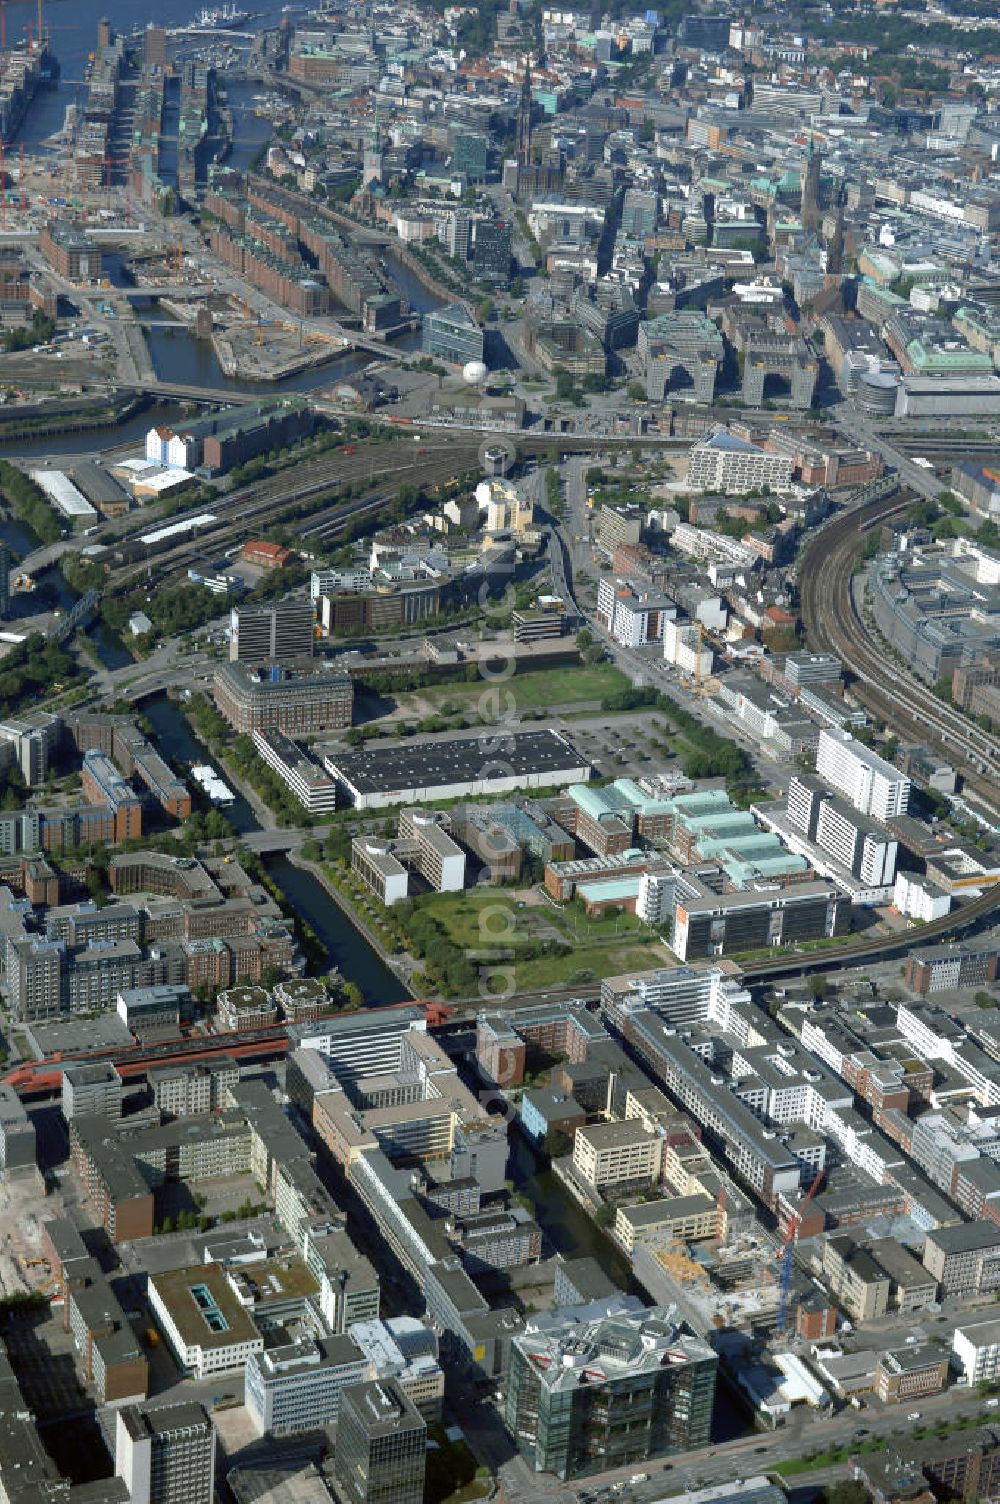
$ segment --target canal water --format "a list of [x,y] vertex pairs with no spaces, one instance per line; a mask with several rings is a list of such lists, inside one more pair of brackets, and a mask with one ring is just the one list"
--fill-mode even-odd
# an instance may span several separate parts
[[[170,699],[164,691],[143,699],[137,708],[153,728],[153,740],[162,756],[177,763],[187,770],[192,763],[209,762],[215,766],[211,754],[195,736],[177,704]],[[241,795],[237,795],[235,804],[221,811],[229,822],[240,834],[259,831],[261,827],[250,805]]]
[[227,377],[220,366],[211,342],[195,338],[187,329],[146,327],[145,335],[157,378],[163,381],[189,386],[218,389],[221,397],[228,391],[259,391],[263,393],[303,392],[327,386],[367,366],[375,357],[366,352],[351,352],[275,382],[259,382]]
[[149,429],[156,425],[171,426],[177,423],[185,410],[176,402],[153,405],[114,426],[38,436],[29,439],[9,438],[0,440],[0,457],[46,457],[55,456],[98,457],[109,449],[127,444],[141,445]]
[[[410,994],[315,878],[290,862],[284,854],[267,855],[264,866],[293,909],[308,924],[329,956],[329,965],[337,965],[346,980],[356,983],[368,1005],[375,1006],[406,1001]],[[178,705],[162,692],[142,700],[138,708],[153,728],[153,739],[161,754],[188,769],[192,762],[207,761],[217,766],[208,750],[194,736]],[[261,828],[251,806],[239,795],[235,805],[221,811],[240,834],[249,834]]]
[[410,995],[399,979],[386,965],[316,879],[309,873],[296,866],[284,854],[275,854],[264,859],[268,872],[295,910],[314,932],[328,953],[330,964],[337,966],[345,978],[358,984],[368,1006],[376,1006],[407,1001]]

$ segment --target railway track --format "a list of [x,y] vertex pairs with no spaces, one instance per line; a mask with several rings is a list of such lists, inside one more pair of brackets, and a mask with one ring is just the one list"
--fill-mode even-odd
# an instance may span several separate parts
[[907,951],[915,945],[926,946],[937,940],[967,932],[992,915],[1000,906],[1000,885],[995,885],[979,896],[944,918],[927,923],[917,931],[906,931],[890,936],[880,936],[810,953],[786,954],[745,963],[741,968],[748,982],[760,983],[810,971],[839,970],[857,963],[891,958]]
[[[239,489],[208,507],[198,508],[173,520],[178,523],[208,511],[218,520],[164,550],[120,565],[111,571],[110,579],[117,588],[141,576],[150,563],[170,569],[207,546],[213,550],[259,527],[263,520],[273,522],[282,512],[348,486],[364,485],[380,491],[376,497],[333,501],[329,510],[303,521],[302,536],[318,539],[336,533],[353,518],[370,513],[387,504],[401,484],[437,485],[451,479],[476,460],[478,447],[473,441],[428,446],[428,452],[417,455],[395,443],[346,457],[341,451],[285,469],[277,475]],[[123,541],[136,542],[134,535]]]
[[885,648],[872,637],[858,610],[852,587],[852,571],[866,531],[907,504],[896,499],[882,499],[844,516],[818,536],[805,553],[799,571],[802,615],[810,647],[835,653],[855,677],[854,692],[862,703],[904,734],[930,743],[963,773],[967,784],[993,813],[1000,813],[1000,738],[987,733],[938,698],[926,685],[888,658]]

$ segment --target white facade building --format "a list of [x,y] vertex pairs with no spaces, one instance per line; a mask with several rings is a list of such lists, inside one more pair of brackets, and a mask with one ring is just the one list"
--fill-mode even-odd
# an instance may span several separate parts
[[744,492],[766,485],[775,490],[785,490],[790,487],[794,458],[791,454],[772,454],[745,440],[740,439],[722,427],[717,432],[695,444],[690,453],[687,482],[690,487],[713,492]]
[[854,807],[878,820],[885,821],[907,812],[911,783],[909,778],[842,729],[826,728],[820,732],[816,765],[817,775],[846,797]]
[[664,624],[663,636],[665,661],[674,664],[683,672],[698,678],[705,678],[711,675],[714,664],[714,654],[710,643],[705,639],[700,624],[689,622],[679,622],[675,619],[667,619]]
[[970,1387],[983,1383],[993,1383],[1000,1377],[1000,1320],[991,1320],[956,1328],[953,1337],[952,1351],[963,1371],[964,1380]]
[[927,922],[946,916],[950,912],[952,900],[950,895],[931,880],[919,874],[900,872],[896,877],[892,901],[895,908],[904,916]]

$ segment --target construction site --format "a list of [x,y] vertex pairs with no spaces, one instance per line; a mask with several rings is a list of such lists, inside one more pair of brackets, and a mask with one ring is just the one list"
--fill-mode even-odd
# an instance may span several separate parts
[[60,1189],[56,1189],[47,1194],[41,1175],[35,1168],[19,1173],[10,1173],[0,1176],[0,1300],[26,1297],[36,1293],[47,1297],[50,1301],[59,1296],[58,1281],[44,1253],[42,1237],[43,1221],[64,1215],[66,1210]]

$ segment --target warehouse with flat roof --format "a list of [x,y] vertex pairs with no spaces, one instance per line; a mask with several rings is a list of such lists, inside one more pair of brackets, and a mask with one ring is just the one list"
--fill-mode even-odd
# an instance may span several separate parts
[[441,739],[404,747],[374,748],[351,753],[331,752],[324,757],[324,765],[348,800],[358,809],[380,808],[400,804],[557,787],[590,779],[590,766],[564,734],[551,730],[523,732],[498,737],[495,728],[488,728],[482,735]]

